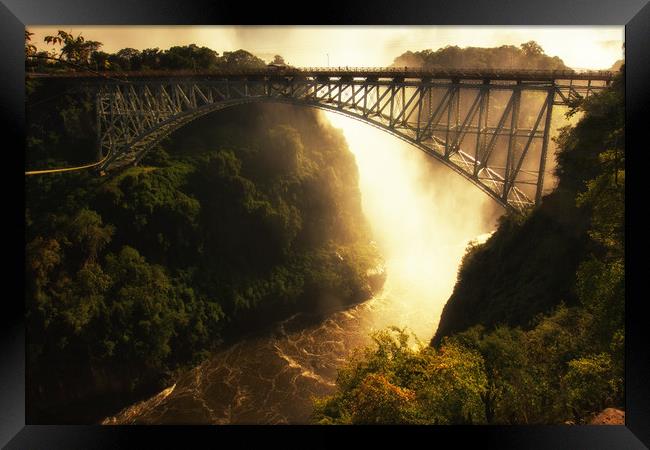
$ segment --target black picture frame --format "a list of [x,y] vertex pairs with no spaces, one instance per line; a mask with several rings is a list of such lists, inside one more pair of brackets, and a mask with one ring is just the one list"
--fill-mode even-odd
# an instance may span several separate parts
[[642,271],[634,269],[643,259],[643,236],[647,233],[643,217],[643,167],[648,167],[643,150],[650,106],[650,5],[647,0],[507,0],[401,1],[339,2],[294,5],[274,2],[270,3],[170,0],[0,0],[0,45],[3,62],[0,68],[0,96],[2,100],[3,148],[5,204],[12,204],[5,211],[4,223],[8,226],[4,244],[14,244],[15,255],[4,257],[7,262],[0,337],[0,444],[9,448],[75,448],[180,447],[204,438],[216,445],[235,433],[239,444],[246,447],[252,439],[269,439],[282,431],[295,438],[294,431],[319,433],[319,444],[331,440],[336,446],[352,432],[360,431],[351,427],[141,427],[63,426],[25,425],[25,365],[24,298],[20,297],[25,244],[15,237],[14,222],[24,227],[24,197],[15,194],[24,181],[24,25],[95,25],[234,24],[467,25],[625,25],[626,99],[626,146],[634,151],[627,152],[626,249],[626,426],[554,426],[392,427],[372,428],[368,436],[380,439],[394,437],[397,431],[415,443],[422,438],[434,445],[442,440],[452,440],[456,446],[472,443],[481,447],[538,449],[543,448],[635,449],[650,446],[650,376],[649,327],[645,326],[642,312],[644,287]]

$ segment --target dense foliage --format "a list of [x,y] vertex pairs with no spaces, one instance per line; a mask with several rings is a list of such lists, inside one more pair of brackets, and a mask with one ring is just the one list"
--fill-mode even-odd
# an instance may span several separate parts
[[[320,121],[318,115],[284,106],[249,106],[198,120],[149,153],[141,165],[101,178],[89,173],[54,175],[26,179],[26,294],[28,337],[28,416],[32,422],[65,419],[75,401],[94,401],[103,394],[127,401],[124,394],[154,384],[175,368],[200,359],[237,329],[251,330],[298,310],[324,311],[367,298],[378,282],[367,275],[380,262],[361,211],[356,167],[340,133]],[[375,334],[375,345],[356,353],[340,371],[335,395],[316,401],[315,420],[321,423],[534,423],[583,422],[593,411],[623,404],[624,181],[623,86],[619,78],[611,88],[576,107],[585,115],[576,127],[564,129],[558,139],[558,188],[526,217],[505,216],[490,241],[469,247],[459,271],[457,285],[443,312],[439,328],[430,346],[412,344],[406,331],[393,329]],[[65,81],[27,82],[27,163],[30,168],[58,166],[91,160],[88,150],[95,147],[92,93],[69,89]],[[100,70],[193,69],[260,67],[265,63],[244,50],[222,54],[195,45],[141,51],[127,48],[110,55],[99,50],[102,44],[60,31],[45,42],[60,46],[58,55],[38,51],[25,36],[30,70],[68,70],[72,67]],[[395,66],[565,68],[561,60],[547,56],[535,42],[489,49],[448,47],[436,51],[408,52],[395,60]],[[87,408],[75,421],[90,419]]]
[[484,422],[484,417],[481,400],[481,395],[487,383],[482,358],[478,352],[452,342],[446,343],[438,349],[431,347],[413,346],[404,330],[394,328],[374,334],[374,345],[356,352],[339,371],[337,379],[337,394],[315,401],[314,420],[321,424],[450,424]]
[[512,45],[506,45],[491,48],[447,46],[434,51],[430,49],[414,52],[408,51],[394,59],[393,66],[398,67],[421,67],[429,69],[438,68],[454,68],[501,69],[507,68],[524,69],[543,69],[547,70],[568,69],[560,58],[546,55],[541,46],[534,41],[530,41],[517,47]]
[[[102,43],[85,39],[82,35],[75,36],[60,29],[56,35],[46,36],[43,40],[53,49],[39,51],[32,41],[33,33],[26,31],[25,36],[26,42],[25,49],[27,70],[39,72],[60,70],[64,71],[89,69],[99,71],[180,70],[178,69],[193,70],[258,68],[267,66],[265,61],[242,49],[221,54],[207,47],[200,47],[195,44],[180,46],[174,46],[166,50],[151,48],[140,50],[132,48],[124,48],[112,53],[101,51]],[[284,60],[277,54],[273,61],[278,62]]]
[[609,89],[583,102],[579,107],[585,114],[575,127],[564,129],[559,137],[558,186],[529,217],[505,216],[495,234],[483,245],[470,246],[459,271],[457,285],[444,310],[439,328],[430,346],[413,346],[404,330],[391,330],[377,334],[374,345],[353,356],[339,373],[336,394],[316,401],[315,420],[320,423],[425,423],[524,424],[583,423],[605,407],[622,407],[624,400],[623,378],[624,374],[624,111],[623,78],[621,74]]
[[[55,413],[60,421],[63,408],[73,400],[88,400],[101,393],[132,392],[180,365],[195,361],[237,330],[251,330],[298,310],[324,311],[370,297],[373,281],[367,274],[380,262],[361,209],[356,163],[340,132],[333,129],[313,111],[277,105],[243,107],[197,120],[147,156],[140,165],[102,178],[90,173],[48,175],[27,178],[26,233],[26,296],[28,315],[28,380],[30,417],[36,421]],[[81,151],[88,124],[84,124],[85,111],[63,97],[55,110],[33,116],[30,129],[43,129],[51,143],[71,141]],[[46,124],[36,119],[59,115],[59,121]],[[36,149],[42,146],[34,132],[31,145]],[[73,124],[79,124],[79,134],[73,131]]]

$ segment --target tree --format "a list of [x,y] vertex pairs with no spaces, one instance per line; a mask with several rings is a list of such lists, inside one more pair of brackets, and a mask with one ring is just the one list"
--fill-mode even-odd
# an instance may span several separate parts
[[157,48],[151,48],[142,50],[140,57],[141,57],[141,67],[138,67],[138,69],[155,69],[159,68],[161,63],[161,58],[164,53]]
[[57,34],[44,37],[45,42],[52,45],[61,45],[60,54],[60,58],[67,61],[78,64],[89,64],[92,53],[98,50],[103,44],[96,41],[86,41],[82,35],[75,36],[60,29]]
[[91,55],[90,61],[91,65],[93,65],[96,70],[105,70],[110,69],[111,65],[110,60],[110,54],[102,51],[94,51]]
[[487,383],[482,356],[478,352],[456,342],[447,342],[437,350],[430,347],[412,348],[409,335],[403,330],[392,328],[373,335],[375,344],[353,355],[348,364],[339,370],[337,381],[337,391],[333,396],[315,401],[315,418],[322,423],[373,423],[394,424],[398,423],[429,424],[485,423],[485,416],[481,396],[485,393]]
[[61,262],[63,257],[60,245],[56,239],[48,239],[38,236],[26,246],[26,268],[28,276],[36,290],[40,290],[50,282],[50,275],[54,268],[58,266]]
[[218,59],[218,53],[206,47],[199,47],[194,44],[187,46],[175,46],[165,51],[161,57],[161,63],[165,68],[178,69],[209,69],[216,66]]
[[138,70],[141,62],[141,53],[139,50],[131,48],[123,48],[116,53],[110,56],[114,65],[117,65],[120,69],[125,70]]
[[247,51],[241,49],[233,52],[224,52],[220,62],[224,66],[231,68],[262,68],[266,66],[264,61]]
[[69,244],[74,246],[77,251],[81,254],[81,264],[84,265],[94,261],[101,250],[109,243],[114,232],[114,227],[111,225],[103,225],[101,216],[97,212],[87,209],[83,209],[67,224],[66,235],[66,239]]
[[543,48],[535,41],[532,40],[527,42],[520,45],[521,48],[526,56],[540,56],[545,54]]
[[107,329],[101,341],[114,342],[116,358],[151,367],[160,367],[171,350],[169,345],[175,325],[176,309],[180,306],[173,301],[171,283],[164,270],[161,266],[149,264],[134,248],[125,245],[117,255],[109,254],[106,259],[106,273],[110,276],[111,284],[108,294],[112,301],[104,325]]
[[591,413],[597,412],[617,401],[619,393],[619,387],[623,385],[623,379],[616,376],[610,353],[601,353],[571,360],[568,364],[568,370],[562,381],[567,385],[569,405],[576,421],[580,422]]
[[[31,66],[33,71],[34,67],[34,61],[41,63],[44,59],[36,59],[32,58],[37,55],[37,50],[36,46],[31,43],[31,37],[34,33],[25,30],[25,57],[26,71]],[[26,93],[28,96],[34,91],[35,87],[35,81],[31,79],[26,79],[25,82]]]
[[411,414],[409,410],[415,399],[415,392],[394,385],[383,375],[370,373],[366,376],[359,387],[353,394],[352,423],[357,424],[394,424],[409,423]]
[[279,55],[275,55],[271,63],[274,64],[282,65],[286,64],[284,59],[283,57]]
[[25,30],[25,54],[27,58],[36,54],[37,50],[36,46],[31,43],[31,37],[35,34],[26,30]]

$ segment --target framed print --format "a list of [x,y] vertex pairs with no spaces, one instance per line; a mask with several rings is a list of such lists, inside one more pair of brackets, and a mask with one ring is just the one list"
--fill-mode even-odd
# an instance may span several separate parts
[[337,443],[351,432],[432,439],[499,448],[645,448],[650,441],[648,331],[642,323],[641,229],[644,155],[642,142],[648,97],[650,7],[643,0],[527,3],[457,2],[453,5],[407,1],[401,4],[326,6],[316,15],[295,7],[259,8],[204,2],[75,3],[2,0],[4,101],[7,147],[6,193],[24,185],[24,196],[7,195],[26,236],[24,242],[13,239],[25,272],[7,278],[25,300],[8,295],[2,342],[2,444],[10,448],[117,448],[150,445],[152,437],[167,446],[186,445],[188,435],[221,440],[227,434],[243,442],[284,432],[317,433]]

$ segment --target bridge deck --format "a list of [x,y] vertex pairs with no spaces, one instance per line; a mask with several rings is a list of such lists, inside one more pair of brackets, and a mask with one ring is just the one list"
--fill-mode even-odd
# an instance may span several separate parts
[[192,71],[188,70],[174,71],[133,71],[115,72],[111,71],[103,72],[74,72],[68,71],[45,73],[26,73],[28,78],[41,78],[120,79],[191,78],[214,78],[281,77],[374,78],[382,78],[445,79],[527,81],[584,80],[603,81],[610,82],[614,77],[616,73],[608,71],[541,70],[483,69],[435,69],[382,67],[360,68],[307,68],[289,67],[285,69],[275,69],[263,68],[257,69]]

